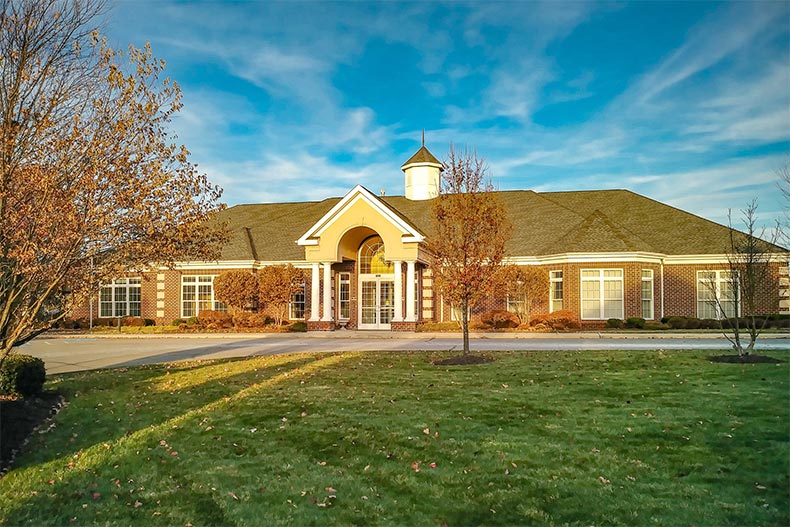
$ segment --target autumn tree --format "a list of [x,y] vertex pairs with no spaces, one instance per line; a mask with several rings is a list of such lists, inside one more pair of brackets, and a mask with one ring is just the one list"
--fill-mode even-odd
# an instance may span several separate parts
[[786,261],[788,254],[775,244],[779,235],[778,229],[770,232],[765,229],[758,229],[757,203],[754,199],[741,211],[744,231],[738,231],[733,226],[731,212],[729,216],[729,246],[727,250],[727,268],[716,277],[715,271],[709,271],[701,276],[701,283],[704,288],[706,302],[714,307],[717,317],[722,323],[722,328],[733,349],[742,357],[750,354],[753,350],[757,340],[767,321],[767,315],[775,309],[776,305],[767,305],[765,299],[774,303],[778,299],[771,285],[775,283],[772,270],[778,261]]
[[281,325],[288,317],[288,307],[294,295],[302,291],[304,286],[304,272],[290,264],[264,267],[258,271],[259,304],[274,318],[276,325]]
[[0,362],[15,346],[27,341],[67,314],[71,306],[85,302],[92,291],[124,271],[153,264],[168,265],[177,260],[217,258],[216,244],[224,233],[209,221],[219,206],[220,189],[210,184],[188,160],[188,150],[175,144],[168,123],[182,105],[179,86],[163,75],[165,62],[154,57],[149,45],[120,52],[109,47],[94,25],[104,6],[99,1],[0,0]]
[[496,275],[504,255],[505,245],[511,234],[511,223],[507,220],[504,206],[495,194],[485,160],[468,150],[458,151],[451,145],[447,158],[443,165],[441,192],[433,205],[433,232],[430,248],[433,255],[436,285],[443,297],[459,310],[463,335],[463,349],[465,354],[469,352],[469,309],[487,296],[493,294],[496,288]]
[[258,281],[255,275],[249,271],[237,270],[227,271],[215,277],[213,282],[214,292],[216,299],[235,309],[241,310],[254,305],[258,302]]
[[511,310],[518,319],[520,324],[529,323],[533,306],[547,296],[549,288],[549,277],[546,271],[532,266],[514,265],[505,265],[500,268],[497,278],[499,289],[507,294]]

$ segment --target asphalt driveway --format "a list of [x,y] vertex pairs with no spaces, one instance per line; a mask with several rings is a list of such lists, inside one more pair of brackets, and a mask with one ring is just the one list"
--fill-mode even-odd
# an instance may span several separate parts
[[[359,351],[457,350],[462,347],[461,334],[448,334],[334,332],[330,334],[247,334],[147,336],[110,336],[40,337],[19,348],[19,352],[43,358],[49,374],[113,367],[120,367],[185,360],[241,357],[303,352]],[[473,336],[471,348],[478,351],[533,350],[607,350],[700,349],[724,352],[730,348],[729,342],[722,337],[712,334],[678,335],[615,334],[580,333],[560,335],[538,335],[478,334]],[[790,334],[772,334],[758,340],[757,350],[790,350]]]

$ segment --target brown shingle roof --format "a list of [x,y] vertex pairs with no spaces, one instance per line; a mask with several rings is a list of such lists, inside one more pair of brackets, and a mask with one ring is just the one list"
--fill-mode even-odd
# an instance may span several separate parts
[[[610,190],[537,193],[529,190],[496,192],[497,196],[502,200],[514,229],[506,248],[508,256],[538,256],[576,252],[610,253],[623,252],[651,252],[671,255],[694,254],[721,254],[726,252],[729,236],[727,227],[626,190]],[[340,198],[331,198],[318,202],[308,202],[233,206],[219,214],[219,218],[227,222],[233,235],[222,251],[222,260],[253,260],[255,250],[260,261],[298,261],[304,259],[304,248],[297,245],[296,240],[337,203]],[[400,195],[379,198],[391,209],[429,238],[432,231],[431,201],[411,201]]]
[[414,163],[432,163],[441,165],[442,163],[423,145],[420,149],[403,164],[402,167]]

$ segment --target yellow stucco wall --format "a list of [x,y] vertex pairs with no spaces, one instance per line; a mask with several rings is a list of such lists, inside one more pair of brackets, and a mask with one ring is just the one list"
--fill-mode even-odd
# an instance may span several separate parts
[[347,259],[356,259],[356,253],[361,243],[365,238],[377,234],[381,237],[385,245],[387,260],[417,260],[419,256],[419,242],[402,242],[405,233],[366,201],[360,198],[355,200],[332,220],[321,234],[318,245],[311,245],[305,246],[305,257],[308,262],[338,262]]

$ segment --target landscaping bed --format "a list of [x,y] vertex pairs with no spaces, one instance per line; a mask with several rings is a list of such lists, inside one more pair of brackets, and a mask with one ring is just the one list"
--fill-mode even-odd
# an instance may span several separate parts
[[[68,402],[47,434],[35,434],[10,472],[0,479],[0,523],[11,525],[249,525],[253,524],[338,525],[507,525],[538,524],[787,525],[790,521],[787,496],[790,425],[790,378],[787,364],[722,364],[708,362],[708,352],[491,352],[492,363],[438,367],[434,362],[454,356],[447,353],[357,353],[278,356],[229,361],[192,362],[70,374],[50,378],[47,388],[62,393]],[[766,354],[787,361],[789,351]]]

